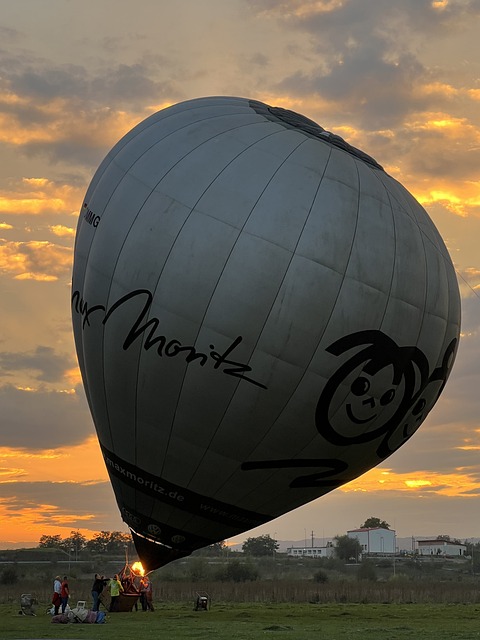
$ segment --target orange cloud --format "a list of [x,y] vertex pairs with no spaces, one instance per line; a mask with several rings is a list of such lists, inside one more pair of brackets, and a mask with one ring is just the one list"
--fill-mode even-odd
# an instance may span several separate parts
[[[42,535],[55,535],[59,534],[63,537],[68,537],[72,529],[72,523],[74,523],[74,528],[87,538],[93,537],[94,533],[91,529],[83,529],[76,526],[79,521],[95,521],[97,514],[83,514],[79,515],[74,513],[69,514],[55,506],[47,503],[24,508],[17,510],[9,508],[13,500],[8,498],[0,498],[0,519],[2,526],[2,540],[15,542],[19,540],[32,543],[36,547]],[[45,514],[48,514],[49,525],[45,523]]]
[[429,471],[420,471],[405,473],[397,473],[390,470],[375,468],[357,479],[343,486],[339,490],[345,492],[353,492],[358,491],[372,493],[385,490],[420,495],[427,490],[429,495],[435,494],[439,496],[458,497],[466,497],[480,493],[480,480],[465,469],[458,469],[450,473],[440,473]]
[[444,10],[448,7],[449,0],[432,0],[431,4],[432,8],[436,9],[437,10]]
[[123,111],[118,111],[105,107],[94,110],[81,110],[67,99],[63,98],[55,98],[43,103],[37,103],[33,105],[29,99],[11,93],[1,96],[1,101],[17,108],[17,112],[22,108],[34,108],[37,114],[36,118],[29,121],[20,120],[15,109],[9,109],[0,114],[0,142],[16,146],[31,144],[57,144],[63,142],[75,144],[76,139],[81,147],[102,148],[108,148],[145,116],[136,117]]
[[[411,119],[405,122],[406,129],[412,134],[416,132],[427,131],[435,131],[442,130],[442,135],[447,136],[458,145],[461,141],[465,142],[480,141],[480,133],[477,127],[469,123],[467,119],[456,117],[444,112],[423,112],[417,114]],[[432,85],[426,85],[432,87]],[[440,85],[434,85],[436,87]]]
[[75,387],[82,382],[82,378],[81,375],[80,370],[77,366],[65,372],[64,376],[65,378],[72,387]]
[[418,87],[415,92],[419,95],[429,96],[436,95],[446,98],[451,98],[455,97],[459,95],[460,91],[451,85],[439,82],[432,82]]
[[22,476],[25,476],[25,470],[21,468],[9,467],[0,467],[0,479],[3,475],[4,476],[10,479],[15,478],[15,479]]
[[[108,476],[96,436],[92,436],[79,445],[39,451],[20,450],[0,446],[0,485],[20,486],[15,484],[44,482],[48,478],[48,482],[65,485],[71,487],[108,482]],[[24,499],[20,509],[18,500],[12,497],[0,498],[0,521],[2,525],[0,535],[3,541],[31,541],[35,546],[42,535],[54,535],[59,534],[63,537],[69,537],[72,527],[88,538],[92,537],[98,528],[95,524],[98,520],[98,513],[80,511],[76,512],[74,503],[69,510],[49,503],[35,504]],[[85,528],[78,527],[78,522],[85,522]],[[89,523],[94,524],[89,528]]]
[[469,89],[467,92],[470,97],[475,100],[480,100],[480,89]]
[[20,182],[11,184],[9,189],[3,189],[0,193],[0,213],[38,215],[48,213],[58,213],[77,214],[83,197],[83,190],[67,184],[60,184],[45,178],[23,178]]
[[44,481],[46,477],[51,482],[63,482],[67,476],[69,481],[78,483],[108,481],[108,475],[105,467],[96,436],[92,436],[79,445],[39,451],[18,450],[6,447],[0,447],[0,483],[16,481],[18,475],[22,475],[22,480],[32,482]]
[[72,260],[72,249],[51,243],[46,241],[10,242],[0,238],[0,272],[19,280],[56,281],[60,277],[70,273]]
[[443,185],[436,185],[440,188],[425,189],[420,186],[415,195],[417,199],[424,207],[428,207],[434,204],[441,204],[450,212],[460,217],[465,217],[480,207],[480,185],[459,182],[450,184],[443,182]]
[[475,435],[476,433],[476,438],[464,438],[464,444],[457,446],[457,449],[468,451],[480,451],[480,428],[474,430]]
[[59,237],[74,237],[76,232],[75,229],[61,225],[53,225],[49,227],[50,231],[55,235]]
[[280,14],[283,19],[293,16],[302,18],[311,17],[309,16],[330,12],[342,6],[344,0],[285,0],[282,2],[277,2],[262,11],[263,15],[276,14]]
[[[406,185],[423,206],[427,207],[438,204],[457,216],[462,217],[480,214],[480,183],[474,177],[475,162],[472,154],[477,152],[480,147],[480,129],[464,118],[457,117],[441,111],[418,113],[405,123],[404,140],[412,140],[412,148],[423,149],[422,161],[418,163],[417,152],[401,153],[399,166],[386,165],[386,170]],[[436,163],[439,156],[438,149],[443,149],[448,156],[453,175],[448,176],[448,164]],[[464,165],[466,169],[463,176],[458,173],[457,168]],[[441,86],[446,93],[450,89]],[[440,90],[439,85],[435,85],[436,90]],[[440,165],[442,171],[437,170]]]

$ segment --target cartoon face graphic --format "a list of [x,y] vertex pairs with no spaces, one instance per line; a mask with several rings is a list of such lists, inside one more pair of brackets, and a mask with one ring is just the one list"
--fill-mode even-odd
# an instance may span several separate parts
[[390,338],[377,329],[351,334],[340,339],[328,347],[327,351],[337,356],[351,354],[339,367],[328,381],[318,401],[315,417],[316,426],[320,434],[331,443],[342,446],[369,442],[385,434],[389,435],[398,427],[404,416],[428,381],[428,361],[417,347],[400,347]]
[[346,438],[363,433],[368,433],[377,429],[380,421],[383,424],[392,417],[398,407],[398,400],[404,394],[402,380],[396,380],[394,366],[388,365],[375,372],[368,369],[363,362],[350,372],[332,395],[329,407],[330,422],[334,427],[337,433]]
[[425,419],[441,394],[445,385],[453,365],[457,343],[456,338],[450,342],[443,357],[442,364],[433,371],[428,380],[426,385],[413,398],[410,406],[400,422],[397,428],[390,431],[388,435],[382,442],[378,451],[379,455],[383,458],[388,456],[404,444],[416,431]]
[[316,407],[315,421],[318,432],[329,442],[339,447],[337,458],[276,459],[242,462],[242,471],[294,468],[317,471],[301,475],[290,482],[289,487],[298,489],[310,487],[331,490],[357,477],[349,475],[350,466],[342,457],[341,447],[377,441],[372,448],[372,459],[378,458],[377,463],[386,458],[408,440],[418,428],[440,395],[453,365],[457,339],[452,340],[443,357],[442,364],[429,375],[429,366],[425,355],[416,347],[400,347],[380,330],[370,330],[347,335],[326,348],[329,353],[342,358],[339,366],[325,385]]

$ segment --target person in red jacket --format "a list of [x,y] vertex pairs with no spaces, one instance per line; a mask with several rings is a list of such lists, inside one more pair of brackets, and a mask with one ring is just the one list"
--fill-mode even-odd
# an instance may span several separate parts
[[61,581],[60,576],[56,576],[54,580],[53,591],[52,603],[54,607],[54,615],[58,615],[60,606],[62,602],[61,597]]
[[65,610],[68,602],[69,596],[69,588],[67,576],[64,576],[63,580],[61,584],[61,591],[62,609],[62,613],[65,613]]

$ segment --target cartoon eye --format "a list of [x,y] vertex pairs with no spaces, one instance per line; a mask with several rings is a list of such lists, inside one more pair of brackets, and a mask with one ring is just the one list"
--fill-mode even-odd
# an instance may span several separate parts
[[393,389],[389,389],[384,393],[380,399],[380,404],[383,406],[388,404],[392,402],[395,396],[395,390]]
[[412,411],[413,415],[417,415],[422,412],[426,405],[426,402],[423,398],[419,400],[415,406]]
[[369,390],[370,386],[370,382],[364,377],[361,376],[352,383],[351,387],[351,391],[354,395],[359,396],[363,395]]

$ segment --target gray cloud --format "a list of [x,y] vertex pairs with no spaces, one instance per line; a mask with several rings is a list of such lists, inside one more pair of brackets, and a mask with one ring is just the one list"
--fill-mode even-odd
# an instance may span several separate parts
[[[25,142],[15,144],[16,149],[31,157],[44,155],[53,163],[66,162],[92,167],[97,165],[106,152],[108,130],[119,127],[116,119],[121,111],[137,113],[139,120],[146,116],[145,109],[150,105],[180,96],[180,86],[175,77],[175,69],[173,63],[157,56],[146,56],[128,64],[111,61],[107,63],[98,62],[95,68],[78,64],[62,64],[42,58],[34,59],[23,52],[14,58],[10,52],[0,49],[0,65],[2,72],[0,83],[3,96],[16,95],[19,99],[13,102],[9,99],[0,97],[0,115],[5,114],[12,123],[11,128],[40,129],[55,135],[25,135]],[[90,135],[85,130],[85,123],[90,123]]]
[[[96,141],[90,136],[82,136],[80,132],[75,132],[67,140],[43,142],[27,142],[22,145],[21,150],[27,157],[33,158],[37,156],[42,156],[53,164],[59,165],[69,163],[74,166],[79,165],[88,169],[91,173],[94,168],[98,166],[108,150],[107,146],[103,143]],[[107,131],[109,124],[109,117],[103,117]],[[92,114],[92,121],[94,118],[94,114]]]
[[308,34],[306,45],[317,58],[316,64],[300,68],[277,84],[277,90],[290,92],[298,96],[318,95],[323,99],[333,102],[332,111],[340,121],[346,119],[366,129],[380,129],[399,125],[406,115],[421,109],[438,108],[447,102],[447,98],[439,93],[426,96],[419,91],[423,84],[442,78],[442,69],[428,69],[421,61],[420,54],[425,41],[431,38],[440,38],[458,31],[475,16],[480,14],[479,0],[452,1],[442,9],[436,9],[430,0],[393,0],[389,2],[348,0],[334,4],[330,2],[316,3],[299,0],[287,2],[251,1],[247,3],[252,11],[274,14],[286,27]]
[[0,26],[0,38],[3,43],[16,41],[19,37],[19,33],[17,30],[3,26]]
[[31,67],[27,68],[19,73],[10,75],[9,82],[11,90],[20,95],[33,98],[40,101],[49,101],[58,97],[62,97],[66,98],[74,95],[80,95],[84,94],[88,91],[89,87],[88,77],[85,69],[81,66],[69,64],[65,64],[60,66],[52,66],[35,68]]
[[2,385],[0,389],[0,405],[2,409],[2,428],[0,432],[0,446],[11,447],[19,449],[46,449],[82,443],[93,432],[92,422],[82,390],[74,394],[50,391],[45,389],[34,391],[27,391],[17,388],[12,385]]
[[264,13],[273,15],[292,26],[314,33],[324,30],[327,38],[333,41],[340,33],[363,32],[367,27],[370,32],[380,28],[386,31],[396,31],[398,40],[402,37],[399,28],[408,28],[411,34],[419,33],[424,38],[431,33],[452,31],[459,28],[474,16],[480,14],[480,0],[451,0],[441,8],[436,8],[431,0],[391,0],[387,3],[380,0],[362,0],[361,4],[354,0],[343,0],[342,2],[302,0],[244,0],[250,11],[260,14]]
[[136,63],[131,65],[122,64],[108,70],[105,74],[92,78],[90,86],[92,99],[96,96],[116,107],[126,105],[141,107],[153,101],[159,101],[167,95],[171,86],[171,82],[162,80],[162,72],[154,65],[149,67],[144,63]]
[[65,372],[76,364],[72,356],[56,354],[53,348],[45,346],[37,346],[35,350],[30,352],[0,352],[0,371],[4,374],[28,370],[32,370],[36,372],[33,376],[38,380],[44,382],[59,382],[64,378]]
[[307,75],[295,74],[278,83],[278,89],[302,95],[315,94],[336,104],[334,108],[337,119],[347,118],[367,129],[383,129],[401,123],[406,113],[426,107],[427,103],[425,99],[411,99],[415,86],[423,79],[426,73],[421,64],[411,55],[403,55],[394,63],[378,58],[375,43],[368,45],[361,45],[350,51],[345,51],[339,61],[332,61],[327,74],[320,68]]
[[[31,116],[41,118],[41,123],[46,116],[38,107],[57,98],[64,98],[72,105],[72,109],[109,105],[113,108],[133,108],[147,104],[151,101],[159,100],[166,95],[171,86],[171,80],[165,77],[165,68],[169,68],[159,57],[148,57],[130,64],[121,63],[117,64],[100,65],[94,70],[84,66],[71,64],[59,64],[43,59],[37,60],[34,64],[26,59],[23,67],[18,59],[14,67],[8,63],[10,58],[4,59],[0,49],[0,63],[6,68],[2,79],[3,87],[22,97],[34,101],[28,103]],[[13,106],[20,118],[25,118],[28,112],[24,106],[23,112],[20,104]],[[8,108],[8,102],[2,108]]]

